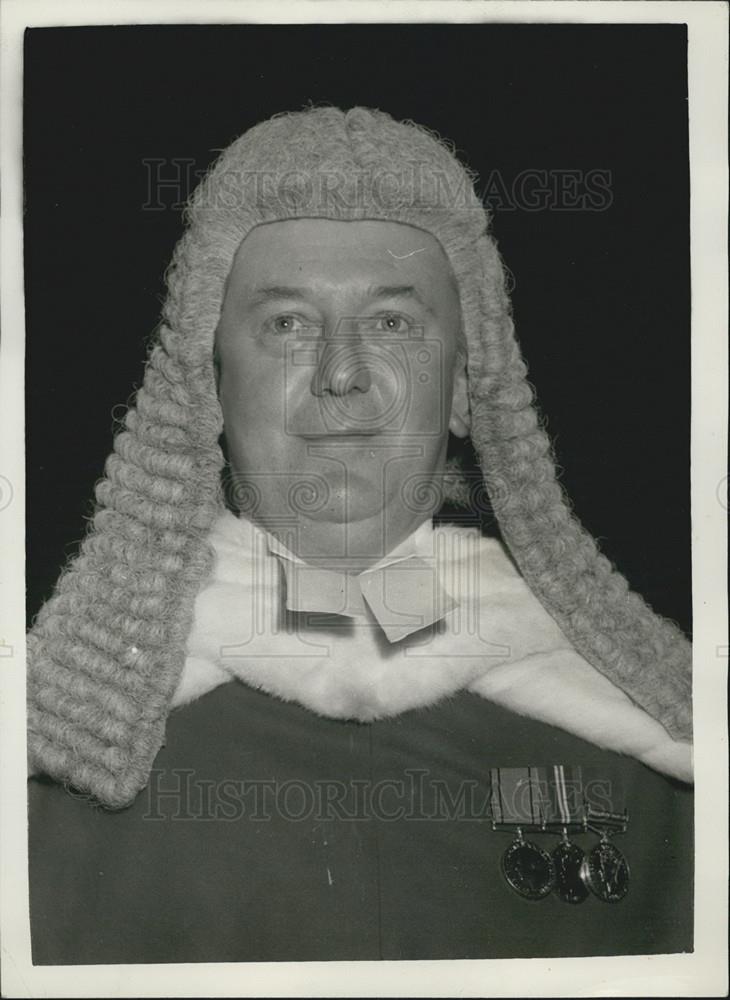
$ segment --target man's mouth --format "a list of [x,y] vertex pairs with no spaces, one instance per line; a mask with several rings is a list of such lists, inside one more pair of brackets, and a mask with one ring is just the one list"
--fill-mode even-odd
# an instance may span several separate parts
[[323,440],[335,438],[357,438],[361,439],[374,437],[382,432],[380,428],[341,428],[336,430],[311,433],[303,433],[298,436],[306,440]]

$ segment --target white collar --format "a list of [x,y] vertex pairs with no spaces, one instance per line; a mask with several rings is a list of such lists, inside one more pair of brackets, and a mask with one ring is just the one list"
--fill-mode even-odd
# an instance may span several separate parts
[[263,530],[270,554],[277,556],[284,571],[286,584],[286,606],[289,611],[336,614],[355,619],[364,619],[368,608],[392,644],[442,619],[457,603],[441,582],[435,569],[434,534],[431,519],[425,521],[383,558],[359,574],[308,564],[296,555],[271,533]]

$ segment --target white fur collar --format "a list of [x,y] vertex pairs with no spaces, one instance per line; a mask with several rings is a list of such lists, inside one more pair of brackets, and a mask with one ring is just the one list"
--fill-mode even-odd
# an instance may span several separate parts
[[217,555],[213,575],[197,596],[184,673],[172,705],[183,705],[234,677],[285,700],[295,701],[324,716],[372,721],[426,705],[466,688],[520,714],[550,723],[602,747],[631,755],[656,769],[685,781],[691,781],[691,744],[671,740],[664,728],[573,649],[561,631],[531,592],[499,542],[484,537],[475,529],[440,526],[433,531],[434,548],[430,561],[437,579],[457,603],[440,621],[391,644],[375,619],[322,618],[286,611],[282,564],[269,549],[264,532],[226,512],[216,521],[209,539]]

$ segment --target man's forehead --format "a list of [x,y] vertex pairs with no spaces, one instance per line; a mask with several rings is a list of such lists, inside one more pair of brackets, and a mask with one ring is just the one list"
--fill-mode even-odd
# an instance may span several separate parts
[[413,284],[428,286],[446,281],[453,285],[453,275],[448,259],[436,238],[424,231],[403,223],[375,220],[360,220],[349,222],[318,219],[282,220],[256,227],[243,241],[234,261],[231,278],[239,288],[253,290],[263,282],[269,286],[277,283],[298,284],[308,278],[321,282],[346,280],[366,286],[376,284],[404,285]]

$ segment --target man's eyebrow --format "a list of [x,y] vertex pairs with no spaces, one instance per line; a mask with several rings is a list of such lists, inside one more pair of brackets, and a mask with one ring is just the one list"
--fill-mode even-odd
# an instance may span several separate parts
[[412,298],[421,305],[424,309],[433,314],[434,310],[431,305],[427,302],[417,288],[412,285],[381,285],[379,286],[371,286],[367,291],[367,296],[372,299],[393,298]]
[[258,288],[254,290],[249,299],[250,303],[254,305],[262,303],[267,301],[279,299],[306,299],[310,298],[312,294],[311,290],[303,287],[275,285]]

